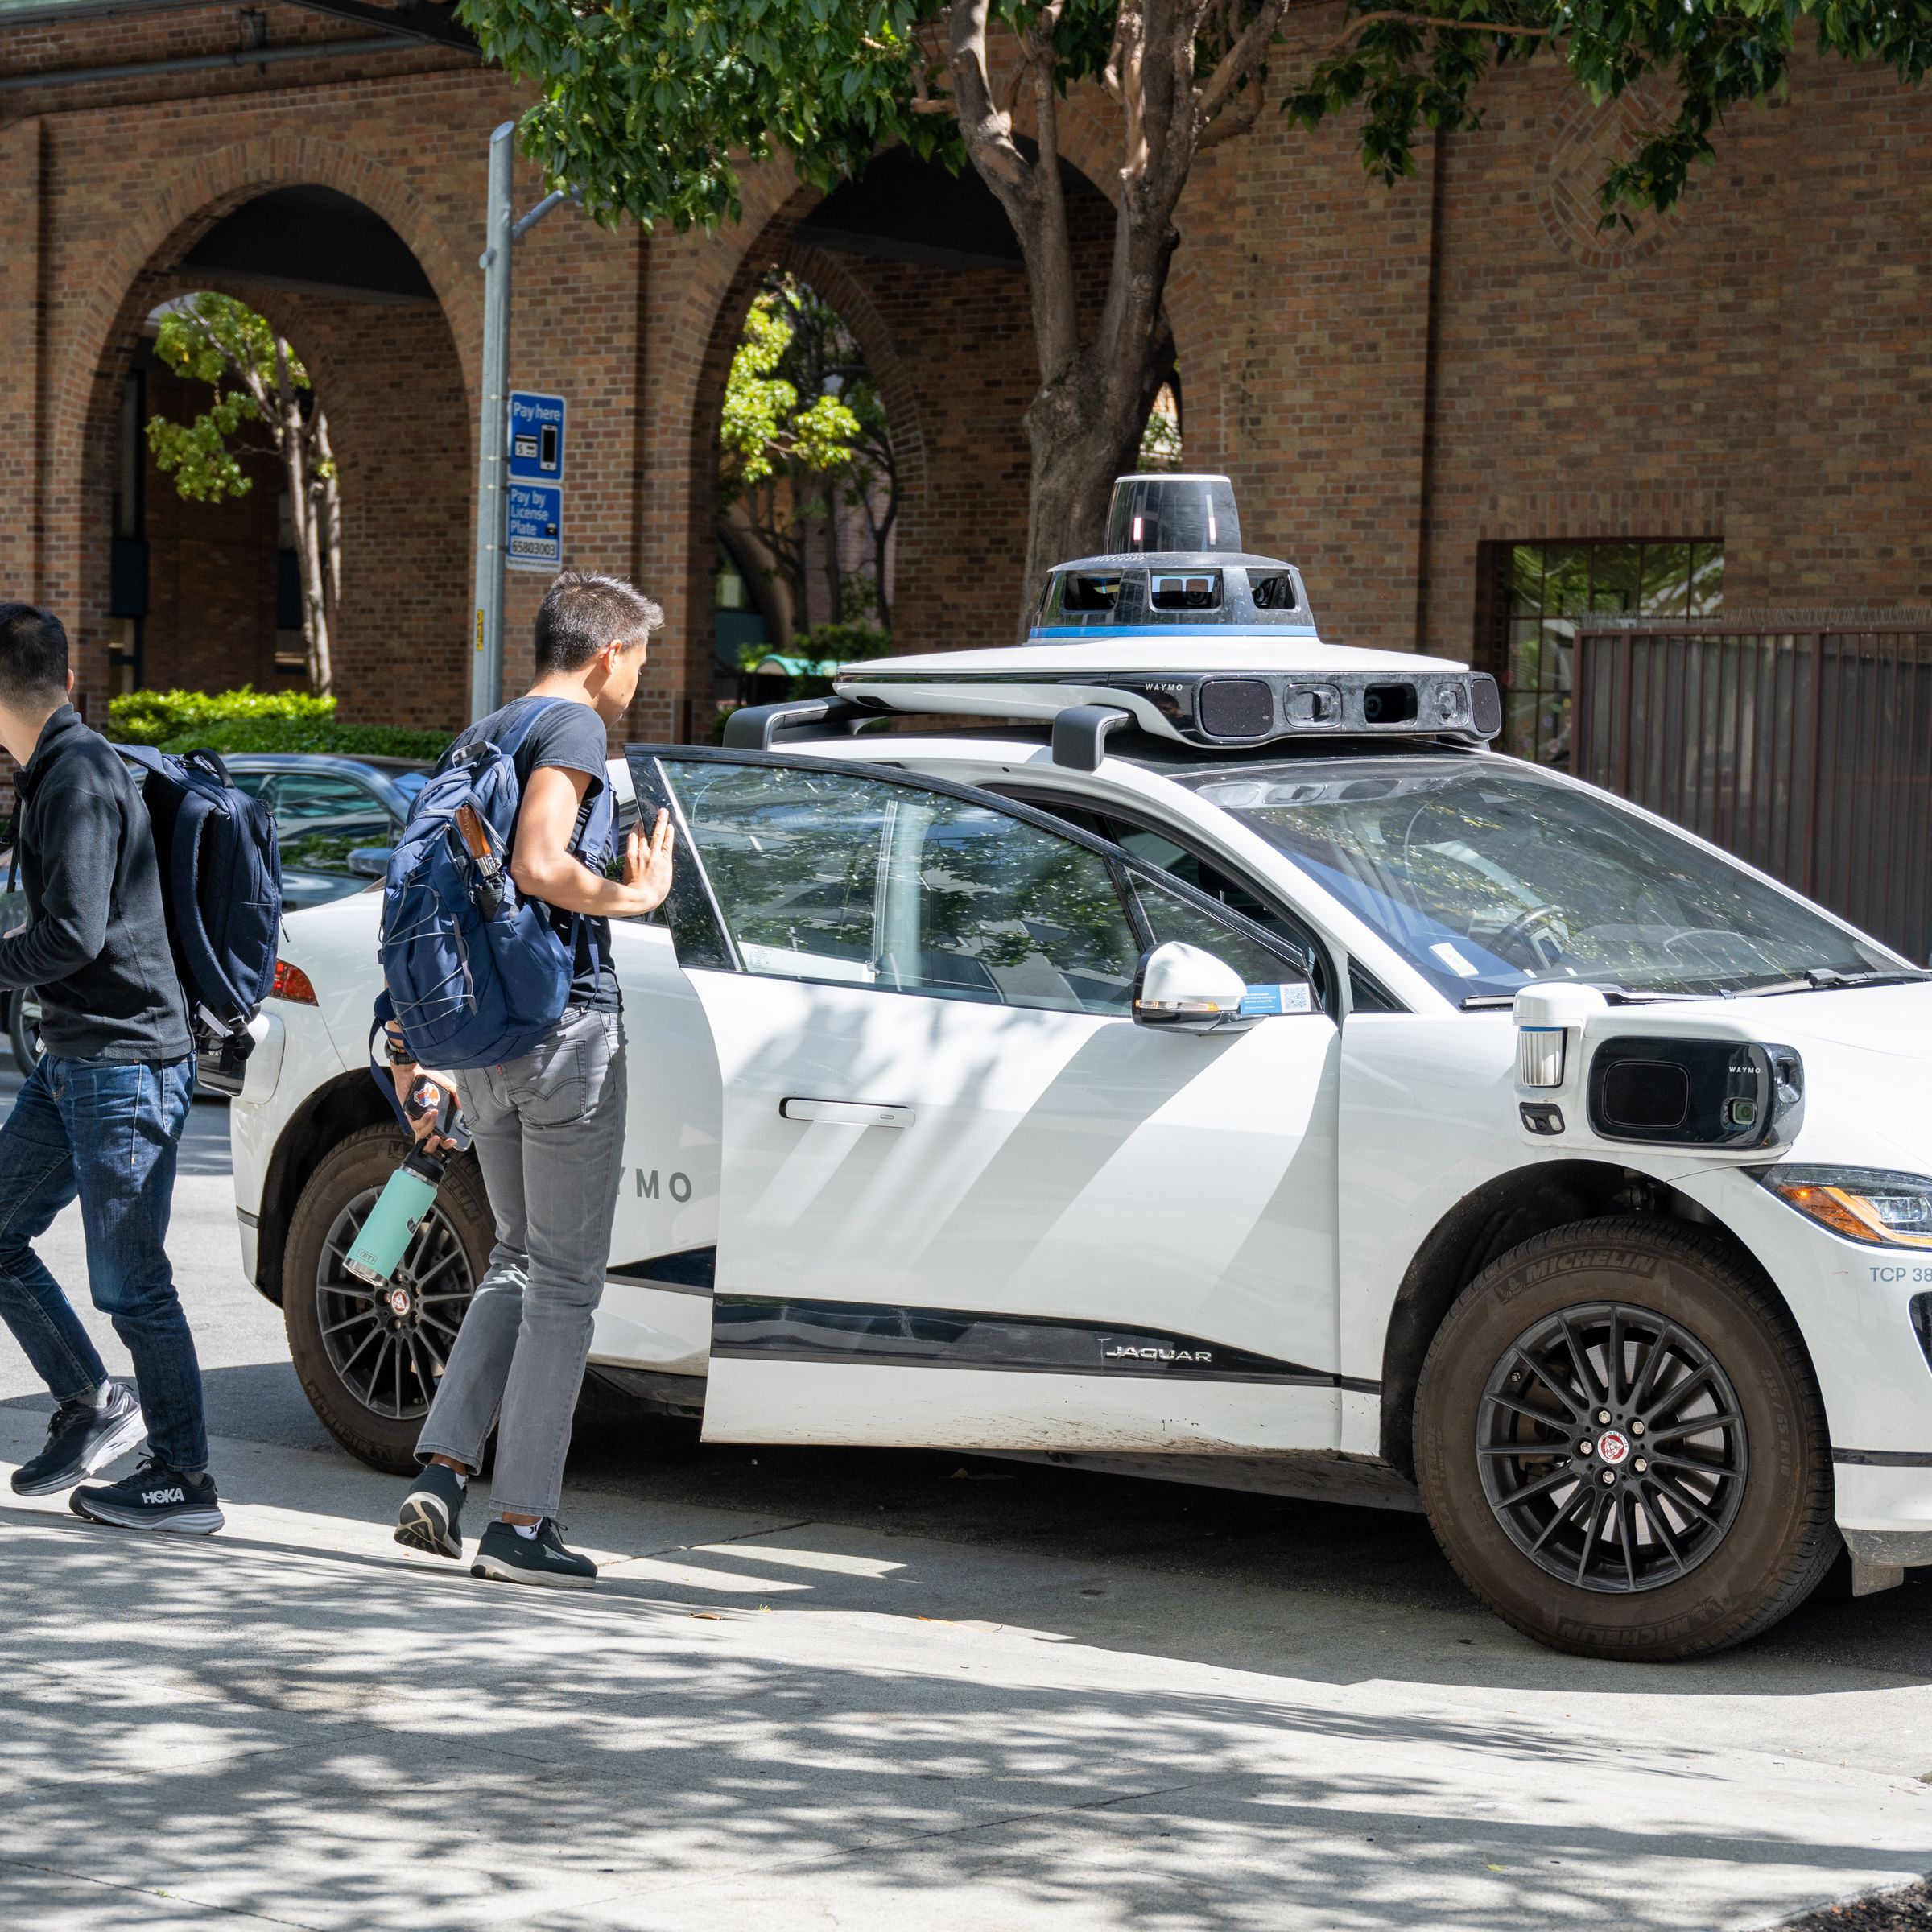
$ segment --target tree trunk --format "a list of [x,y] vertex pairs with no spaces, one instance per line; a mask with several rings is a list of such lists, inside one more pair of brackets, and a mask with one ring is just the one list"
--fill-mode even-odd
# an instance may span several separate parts
[[819,481],[824,513],[825,551],[824,565],[829,603],[828,622],[836,625],[843,621],[843,577],[839,552],[840,490],[837,473],[828,470],[822,473]]
[[310,495],[309,437],[291,370],[291,350],[285,340],[278,335],[275,345],[277,402],[276,438],[283,459],[302,585],[303,635],[311,687],[319,695],[328,695],[332,683],[327,606],[316,507]]
[[329,639],[338,634],[341,591],[341,518],[339,482],[325,413],[318,399],[313,407],[309,427],[317,469],[327,471],[320,479],[322,544],[324,553],[324,613]]

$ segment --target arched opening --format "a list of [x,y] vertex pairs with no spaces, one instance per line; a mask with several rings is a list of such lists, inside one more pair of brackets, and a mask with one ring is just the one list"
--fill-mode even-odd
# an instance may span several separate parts
[[[732,600],[719,632],[782,631],[783,618],[758,602],[753,547],[717,508],[716,491],[729,378],[749,311],[774,270],[790,275],[833,309],[857,344],[884,408],[897,476],[889,604],[893,649],[914,652],[1008,640],[1024,568],[1030,463],[1025,414],[1040,384],[1029,295],[1016,237],[996,199],[970,167],[956,175],[897,148],[881,151],[861,176],[817,200],[803,190],[771,213],[708,314],[704,377],[691,419],[691,609],[714,614],[720,592]],[[1104,299],[1113,231],[1113,204],[1076,167],[1063,163],[1080,296],[1092,324]],[[737,680],[728,651],[711,653],[720,702]]]
[[717,471],[719,544],[715,640],[722,698],[744,695],[746,680],[813,679],[819,664],[890,649],[900,485],[891,419],[862,345],[834,304],[794,269],[772,268],[762,276],[749,303],[729,369],[720,425]]
[[[330,683],[343,720],[452,728],[464,716],[470,431],[454,340],[432,287],[408,246],[382,217],[336,189],[303,184],[268,189],[186,224],[135,279],[97,372],[83,473],[84,601],[104,619],[109,692],[146,688],[308,690],[314,667],[303,618],[316,576],[303,568],[314,512],[313,557],[328,587]],[[262,410],[232,407],[247,386],[233,360],[220,374],[171,353],[198,305],[260,318],[262,343],[282,342],[298,369],[301,423],[327,431],[293,473]],[[206,487],[225,460],[229,488]]]

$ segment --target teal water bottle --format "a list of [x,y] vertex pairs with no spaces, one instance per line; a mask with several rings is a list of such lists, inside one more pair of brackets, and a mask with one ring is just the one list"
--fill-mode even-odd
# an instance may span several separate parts
[[[411,1151],[386,1185],[365,1221],[344,1261],[348,1271],[378,1289],[386,1286],[434,1202],[445,1171],[444,1159],[419,1147]],[[430,1115],[435,1135],[463,1148],[469,1141],[456,1108],[456,1095],[425,1078],[417,1083],[410,1096],[411,1113]]]
[[386,1286],[436,1199],[444,1170],[444,1162],[436,1156],[412,1150],[389,1181],[363,1224],[344,1262],[348,1271],[377,1288]]

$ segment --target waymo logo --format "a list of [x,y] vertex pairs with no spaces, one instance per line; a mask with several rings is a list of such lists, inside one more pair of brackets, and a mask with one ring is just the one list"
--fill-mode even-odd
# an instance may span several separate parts
[[1104,1357],[1108,1360],[1133,1360],[1207,1364],[1212,1362],[1212,1352],[1208,1350],[1189,1350],[1164,1346],[1117,1344],[1104,1350]]
[[[660,1198],[659,1174],[658,1170],[646,1170],[640,1167],[634,1170],[636,1197],[655,1200]],[[671,1200],[681,1203],[689,1201],[692,1192],[692,1184],[688,1175],[681,1172],[674,1172],[668,1176],[667,1190]]]

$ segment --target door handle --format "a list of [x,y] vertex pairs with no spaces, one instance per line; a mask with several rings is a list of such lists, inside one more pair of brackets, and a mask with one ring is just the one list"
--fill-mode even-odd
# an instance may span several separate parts
[[787,1096],[780,1100],[780,1116],[789,1120],[809,1121],[858,1126],[907,1127],[915,1118],[914,1110],[910,1106],[857,1102]]

